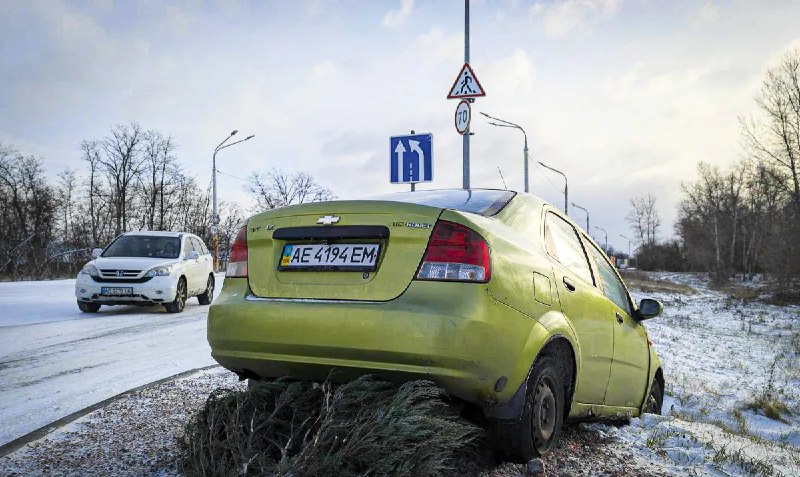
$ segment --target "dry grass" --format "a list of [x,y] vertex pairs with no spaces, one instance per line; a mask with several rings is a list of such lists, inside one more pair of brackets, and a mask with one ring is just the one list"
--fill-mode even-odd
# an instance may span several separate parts
[[377,476],[414,476],[475,475],[485,468],[485,457],[477,453],[485,437],[484,430],[460,417],[446,401],[443,392],[430,382],[416,381],[398,385],[364,377],[340,386],[282,379],[258,384],[245,391],[218,390],[211,394],[204,408],[191,419],[180,442],[183,458],[183,471],[188,476],[331,476],[352,477],[364,475]]
[[634,288],[646,293],[658,292],[677,293],[691,295],[696,293],[695,289],[689,286],[658,279],[643,271],[634,270],[632,271],[621,271],[621,276],[629,288]]

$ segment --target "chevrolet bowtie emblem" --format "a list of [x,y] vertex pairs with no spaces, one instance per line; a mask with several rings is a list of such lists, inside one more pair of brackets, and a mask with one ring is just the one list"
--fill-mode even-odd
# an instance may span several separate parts
[[335,216],[327,215],[319,218],[316,223],[319,224],[327,225],[331,225],[339,222],[340,218],[341,217]]

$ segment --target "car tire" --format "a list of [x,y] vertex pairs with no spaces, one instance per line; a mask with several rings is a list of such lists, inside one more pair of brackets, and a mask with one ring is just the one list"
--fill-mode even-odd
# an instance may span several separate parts
[[77,301],[78,306],[81,311],[87,313],[94,313],[98,312],[101,306],[100,304]]
[[181,277],[178,282],[175,299],[171,302],[165,305],[167,312],[172,313],[179,313],[184,310],[187,297],[187,287],[185,278]]
[[200,305],[210,305],[213,299],[213,295],[215,284],[215,280],[213,274],[210,274],[207,281],[207,285],[206,289],[202,294],[197,297]]
[[662,413],[663,401],[663,389],[658,379],[654,379],[651,389],[646,401],[643,412],[660,415]]
[[526,384],[526,397],[522,416],[518,421],[509,423],[499,422],[495,424],[496,451],[503,460],[520,463],[525,463],[548,452],[556,446],[561,433],[565,412],[565,403],[563,379],[563,368],[555,357],[547,354],[538,358],[532,368]]

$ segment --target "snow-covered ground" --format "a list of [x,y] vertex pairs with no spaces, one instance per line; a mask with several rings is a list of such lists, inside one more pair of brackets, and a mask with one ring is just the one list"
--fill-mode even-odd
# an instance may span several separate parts
[[[645,324],[662,361],[665,374],[667,393],[664,406],[664,416],[647,415],[640,419],[633,419],[631,425],[617,428],[602,425],[598,428],[628,442],[653,459],[669,461],[675,473],[687,475],[757,475],[800,476],[800,313],[800,308],[734,300],[710,289],[700,276],[688,274],[660,274],[659,278],[693,287],[699,292],[693,295],[670,293],[647,293],[665,304],[664,315]],[[777,419],[764,416],[764,410],[753,403],[765,397],[787,408]],[[633,290],[637,299],[646,296]]]
[[[125,391],[187,370],[214,364],[206,338],[207,306],[200,306],[195,298],[189,299],[185,310],[179,314],[168,314],[163,307],[104,307],[96,314],[81,313],[77,308],[74,293],[74,280],[31,282],[0,282],[0,445],[79,410]],[[216,289],[220,290],[223,276],[218,274]]]

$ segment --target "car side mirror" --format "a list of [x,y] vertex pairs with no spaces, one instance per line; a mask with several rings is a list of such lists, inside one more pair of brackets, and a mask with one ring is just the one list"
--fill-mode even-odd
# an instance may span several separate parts
[[663,312],[663,305],[658,300],[646,298],[640,301],[639,307],[637,312],[639,320],[644,320],[654,318],[661,315]]
[[101,248],[94,248],[91,253],[91,255],[93,259],[98,258],[103,251],[103,249]]
[[189,260],[196,260],[200,258],[200,255],[198,251],[192,250],[186,255],[186,259]]

